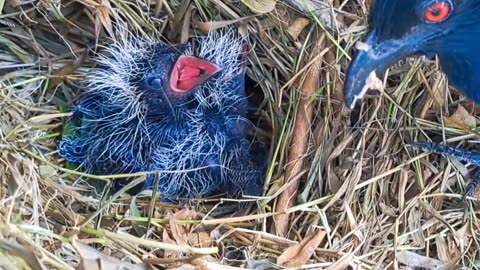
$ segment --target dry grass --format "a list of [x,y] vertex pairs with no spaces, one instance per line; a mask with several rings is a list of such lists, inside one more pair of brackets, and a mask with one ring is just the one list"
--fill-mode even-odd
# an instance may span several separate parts
[[[112,257],[157,268],[168,267],[226,269],[230,266],[263,269],[290,268],[301,269],[421,269],[449,269],[454,266],[479,267],[477,211],[470,199],[466,206],[459,201],[473,168],[449,159],[412,151],[405,145],[415,141],[443,141],[475,149],[477,134],[463,125],[477,122],[475,106],[450,89],[436,62],[411,59],[391,69],[385,93],[371,92],[358,111],[348,112],[342,104],[342,84],[352,46],[365,30],[365,13],[370,1],[335,1],[327,12],[334,12],[338,22],[324,24],[326,16],[312,19],[295,39],[286,30],[295,23],[302,25],[299,14],[279,0],[272,13],[256,15],[240,1],[169,1],[155,0],[119,1],[110,0],[50,1],[0,1],[0,68],[0,176],[2,183],[0,193],[0,264],[3,269],[75,269],[83,257],[80,269],[115,269],[120,263],[108,263]],[[66,167],[56,150],[68,106],[79,91],[78,84],[93,65],[91,57],[97,49],[96,44],[106,44],[113,23],[121,18],[126,21],[133,31],[157,32],[171,42],[180,42],[221,21],[236,20],[234,25],[249,35],[250,47],[248,76],[258,82],[265,98],[258,111],[264,127],[262,134],[273,143],[265,194],[248,213],[240,215],[223,200],[202,200],[191,209],[157,203],[145,193],[133,198],[120,192],[111,197],[98,193],[81,178],[87,175]],[[306,153],[299,157],[303,163],[293,176],[287,173],[291,143],[300,131],[294,129],[298,110],[302,110],[311,105],[312,112],[306,144]],[[298,192],[294,205],[283,212],[275,211],[287,175],[299,180]],[[320,62],[319,86],[312,95],[301,98],[305,88],[300,88],[310,63]],[[275,235],[275,217],[288,213],[290,223],[286,235]],[[85,247],[83,243],[102,251],[101,266],[93,263],[97,253]],[[319,41],[323,45],[321,56],[311,54]],[[112,176],[102,176],[98,181],[110,181]],[[122,269],[144,269],[129,265]]]

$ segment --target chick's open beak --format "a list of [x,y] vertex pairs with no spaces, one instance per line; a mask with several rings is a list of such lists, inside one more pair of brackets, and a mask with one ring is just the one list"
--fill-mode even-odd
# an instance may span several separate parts
[[190,91],[213,76],[221,70],[219,66],[211,62],[199,58],[197,57],[183,55],[179,57],[174,65],[170,78],[170,86],[173,91],[180,92],[186,92]]

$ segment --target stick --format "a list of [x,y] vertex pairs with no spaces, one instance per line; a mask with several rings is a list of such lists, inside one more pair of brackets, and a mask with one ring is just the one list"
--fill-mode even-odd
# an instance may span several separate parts
[[[291,207],[295,204],[299,183],[299,177],[295,177],[303,170],[304,164],[304,158],[308,150],[311,122],[313,112],[313,108],[310,100],[318,88],[318,83],[320,79],[321,68],[323,56],[326,52],[324,39],[325,35],[321,35],[318,39],[312,54],[312,58],[311,65],[305,73],[300,87],[301,95],[297,108],[295,123],[294,128],[294,132],[291,144],[284,185],[288,185],[288,188],[283,191],[278,200],[276,208],[276,212],[282,212]],[[289,214],[280,214],[274,218],[271,230],[279,236],[286,236],[289,226]]]

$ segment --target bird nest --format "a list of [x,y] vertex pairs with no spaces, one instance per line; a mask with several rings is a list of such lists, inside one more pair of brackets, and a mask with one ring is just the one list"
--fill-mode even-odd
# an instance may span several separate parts
[[[477,125],[476,108],[449,86],[435,59],[408,59],[391,69],[383,91],[371,91],[359,108],[351,111],[343,105],[343,82],[354,45],[366,30],[366,15],[371,1],[279,1],[275,0],[207,1],[50,1],[0,1],[0,101],[0,178],[2,182],[0,193],[0,264],[3,269],[237,269],[450,269],[459,265],[474,266],[478,249],[476,209],[471,199],[464,203],[459,200],[474,168],[456,161],[412,150],[406,146],[414,141],[443,141],[475,149],[477,133],[470,128]],[[184,205],[160,203],[155,192],[142,192],[133,196],[121,190],[112,194],[95,184],[115,181],[116,175],[90,176],[67,164],[58,154],[57,146],[64,132],[63,128],[82,81],[96,64],[92,57],[115,37],[115,26],[121,20],[132,33],[160,36],[165,43],[185,43],[193,37],[230,27],[246,38],[248,45],[246,82],[250,103],[249,118],[258,127],[254,135],[271,145],[263,195],[252,198],[248,208],[238,208],[241,199],[213,198],[195,199]],[[145,175],[136,174],[131,181],[141,181]]]

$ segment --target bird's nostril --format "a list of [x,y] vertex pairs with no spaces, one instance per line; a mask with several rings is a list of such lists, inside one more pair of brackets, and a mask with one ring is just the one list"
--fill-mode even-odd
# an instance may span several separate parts
[[207,75],[208,75],[208,71],[203,69],[200,69],[199,76],[203,77]]

